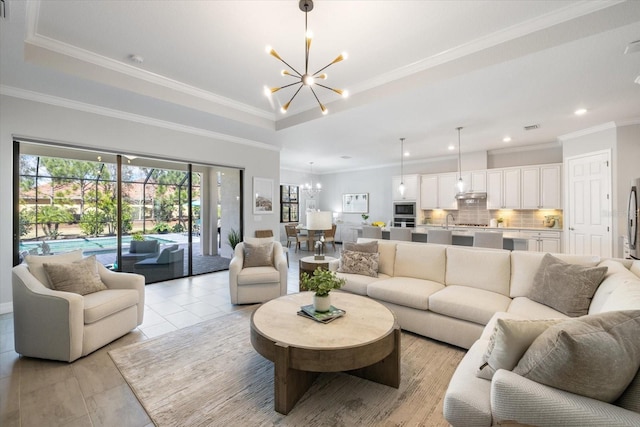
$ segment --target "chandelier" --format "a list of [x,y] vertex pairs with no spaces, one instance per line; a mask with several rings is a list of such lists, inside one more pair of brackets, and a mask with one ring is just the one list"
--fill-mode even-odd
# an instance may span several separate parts
[[328,110],[320,101],[313,87],[318,86],[333,91],[344,97],[348,97],[348,92],[340,89],[335,89],[319,83],[316,80],[327,80],[327,73],[319,74],[330,66],[347,58],[347,53],[342,53],[331,62],[314,73],[309,73],[309,53],[311,44],[312,36],[311,32],[307,29],[307,15],[313,8],[313,0],[300,0],[299,7],[305,14],[305,60],[304,73],[299,72],[280,57],[276,51],[270,46],[266,46],[266,52],[286,65],[292,71],[284,70],[280,71],[282,75],[291,77],[297,80],[293,83],[287,84],[280,87],[265,88],[265,92],[268,96],[284,88],[299,86],[288,102],[281,107],[281,112],[286,113],[291,103],[303,87],[308,87],[318,103],[323,114],[327,114]]
[[310,164],[311,178],[310,183],[305,183],[302,187],[302,189],[309,198],[312,198],[321,191],[321,184],[319,183],[313,184],[313,171],[312,166],[314,162],[310,162]]

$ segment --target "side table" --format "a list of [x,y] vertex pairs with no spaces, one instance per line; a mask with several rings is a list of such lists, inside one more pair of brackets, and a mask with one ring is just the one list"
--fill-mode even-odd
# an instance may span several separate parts
[[305,273],[312,275],[315,270],[319,267],[323,269],[328,269],[329,262],[338,259],[330,256],[325,256],[324,260],[315,260],[313,255],[312,256],[304,257],[299,260],[299,291],[304,291],[307,289],[303,289],[301,282],[302,274]]

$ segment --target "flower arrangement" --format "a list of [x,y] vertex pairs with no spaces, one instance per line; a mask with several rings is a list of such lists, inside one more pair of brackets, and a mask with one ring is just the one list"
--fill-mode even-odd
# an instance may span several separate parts
[[381,221],[376,221],[371,224],[372,226],[381,227],[381,228],[386,226],[385,222]]

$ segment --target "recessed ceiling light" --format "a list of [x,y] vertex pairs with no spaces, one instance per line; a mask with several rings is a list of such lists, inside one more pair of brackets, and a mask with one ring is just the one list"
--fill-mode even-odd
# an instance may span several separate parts
[[582,108],[575,110],[574,114],[579,116],[587,113],[587,109],[583,108]]
[[405,157],[409,157],[410,156],[410,152],[409,151],[405,151],[404,154]]
[[506,143],[511,142],[512,139],[510,138],[512,137],[506,136],[502,139],[504,140],[502,141]]
[[455,148],[456,147],[452,144],[451,144],[448,146],[448,150],[453,151]]
[[341,156],[342,159],[350,159],[353,157],[346,155]]
[[128,59],[132,62],[137,64],[141,64],[144,62],[144,58],[142,56],[135,54],[130,54],[128,57]]

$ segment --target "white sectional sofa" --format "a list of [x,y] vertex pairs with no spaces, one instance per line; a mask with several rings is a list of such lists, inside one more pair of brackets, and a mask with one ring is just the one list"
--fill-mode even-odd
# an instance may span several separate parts
[[[491,381],[476,376],[498,318],[527,319],[549,319],[568,318],[566,314],[527,298],[544,254],[535,252],[494,250],[431,244],[378,240],[378,277],[349,273],[336,273],[347,281],[342,290],[371,297],[393,310],[402,329],[464,348],[469,350],[455,372],[445,397],[444,416],[454,426],[488,426],[515,422],[532,425],[594,425],[640,425],[640,414],[611,404],[542,385],[503,369],[497,371]],[[619,310],[640,310],[640,261],[620,260],[603,260],[598,257],[561,254],[553,254],[564,262],[586,266],[608,266],[607,274],[590,302],[588,314]],[[634,381],[633,399],[640,399],[640,373]],[[330,270],[339,270],[339,260],[330,264]],[[360,238],[357,243],[365,243],[373,240]]]

